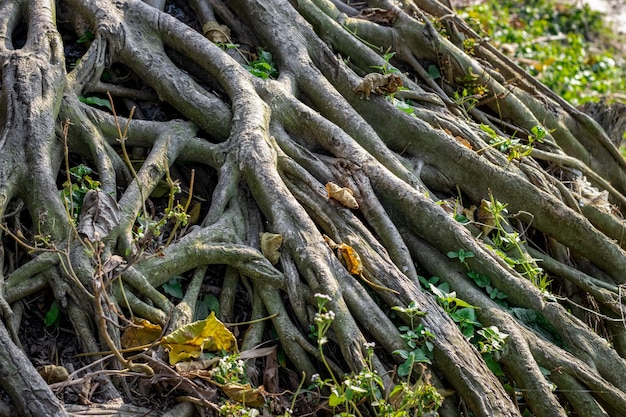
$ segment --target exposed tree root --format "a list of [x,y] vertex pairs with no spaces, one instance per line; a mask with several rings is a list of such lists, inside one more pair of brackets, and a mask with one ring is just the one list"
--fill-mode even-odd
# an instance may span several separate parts
[[[240,329],[242,350],[252,349],[267,341],[272,331],[289,362],[286,367],[307,378],[330,369],[335,378],[371,365],[391,386],[399,381],[393,370],[404,361],[394,351],[408,349],[398,325],[412,323],[409,315],[391,311],[391,307],[415,305],[424,314],[418,321],[433,334],[432,364],[423,374],[455,393],[439,411],[445,416],[519,416],[525,409],[537,416],[626,416],[626,371],[622,292],[626,268],[621,211],[626,205],[626,164],[598,124],[534,81],[437,1],[407,1],[404,11],[386,0],[368,3],[392,11],[393,20],[384,25],[356,16],[356,10],[321,0],[195,2],[198,30],[140,1],[67,0],[57,5],[57,22],[52,1],[27,0],[0,4],[1,63],[0,210],[4,222],[3,317],[10,328],[10,305],[48,287],[68,315],[85,353],[111,349],[131,371],[153,371],[152,384],[183,392],[184,400],[218,413],[216,388],[166,366],[160,349],[121,359],[119,332],[136,315],[172,331],[192,321],[212,264],[226,266],[219,275],[221,318],[226,322],[271,318]],[[116,198],[120,222],[95,243],[77,234],[59,192],[70,160],[84,160],[96,171],[101,191]],[[160,218],[162,209],[150,209],[155,191],[174,168],[194,163],[218,179],[199,178],[203,186],[181,183],[206,197],[196,225],[159,234],[138,231],[138,224]],[[1,325],[0,382],[24,415],[68,415]],[[423,281],[433,276],[448,284],[453,297],[475,306],[477,329],[493,326],[508,335],[504,347],[487,356],[461,329]],[[371,68],[398,69],[405,88],[385,98],[381,89],[363,101],[354,90]],[[324,353],[308,335],[318,307],[316,293],[331,297],[326,306],[335,316]],[[257,79],[241,64],[257,46],[273,53],[279,78]],[[58,25],[68,36],[94,35],[79,62],[66,74]],[[134,115],[126,103],[157,98],[185,121]],[[524,157],[508,158],[492,142],[495,138],[536,136],[537,126],[546,134],[538,142],[523,144]],[[481,204],[506,204],[498,226],[483,218],[461,223],[458,216]],[[281,259],[275,266],[261,253],[259,233],[281,234]],[[207,40],[199,29],[215,19],[229,27],[217,31],[240,46],[229,50]],[[183,273],[191,278],[183,299],[176,304],[161,291],[162,285]],[[351,190],[359,209],[346,207],[327,193],[328,181]],[[117,113],[87,105],[78,98],[109,91]],[[486,92],[475,104],[455,100],[455,91],[480,85]],[[102,76],[122,68],[136,85],[103,84]],[[340,246],[358,252],[362,269],[355,273],[336,250]],[[14,28],[24,20],[29,31],[23,48],[15,47]],[[128,381],[115,377],[106,397],[124,396]],[[459,33],[478,39],[475,56],[464,53]],[[548,288],[524,268],[544,269],[552,283]],[[28,258],[7,252],[16,240],[30,249]],[[191,406],[182,404],[164,415],[188,415]],[[501,237],[519,238],[505,249],[497,248]],[[479,287],[472,275],[489,279],[489,291]],[[438,66],[442,78],[428,77],[428,65]],[[583,305],[572,298],[576,292],[594,301]],[[586,323],[590,313],[599,324],[600,334]],[[389,61],[380,56],[389,49],[397,54]],[[378,345],[370,358],[366,342]],[[129,166],[128,150],[139,162]]]

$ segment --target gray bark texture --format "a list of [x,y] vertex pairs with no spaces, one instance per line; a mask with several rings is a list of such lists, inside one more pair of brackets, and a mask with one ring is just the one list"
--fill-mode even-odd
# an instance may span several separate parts
[[[20,416],[60,416],[78,413],[76,405],[63,405],[77,391],[82,406],[110,410],[112,415],[219,415],[229,391],[222,382],[171,366],[159,343],[138,353],[121,351],[121,335],[139,317],[161,327],[165,335],[195,320],[210,293],[219,305],[218,317],[236,334],[254,392],[263,394],[265,415],[440,415],[444,417],[565,416],[626,416],[626,348],[623,293],[626,282],[626,245],[622,212],[626,207],[626,163],[614,144],[621,125],[594,106],[593,118],[576,109],[528,75],[437,0],[368,1],[358,5],[328,0],[196,0],[188,2],[0,0],[0,215],[2,219],[0,273],[0,382]],[[36,297],[53,300],[84,354],[67,380],[46,383],[24,353],[32,341],[18,313]],[[385,386],[351,410],[347,404],[333,404],[329,389],[307,389],[314,374],[336,383],[365,370],[375,371]],[[435,407],[405,403],[405,414],[392,414],[381,406],[409,400],[389,393],[404,383],[414,393],[432,385],[447,397]],[[323,346],[310,335],[320,304],[319,293],[330,298],[323,308],[335,314]],[[400,351],[426,354],[407,379],[400,371],[406,363]],[[280,243],[280,256],[268,254],[265,244],[271,238]],[[462,39],[475,38],[474,53],[465,52]],[[73,169],[82,164],[94,170],[87,178]],[[179,297],[167,290],[173,281],[183,285]],[[407,329],[422,332],[408,345]]]

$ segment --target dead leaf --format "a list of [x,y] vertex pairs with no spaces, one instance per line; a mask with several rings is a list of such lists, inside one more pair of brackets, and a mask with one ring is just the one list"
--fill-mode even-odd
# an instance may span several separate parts
[[460,136],[455,136],[455,139],[461,144],[472,151],[473,148],[470,142],[466,139]]
[[360,14],[355,17],[366,20],[385,26],[392,26],[398,16],[398,12],[393,9],[389,9],[387,10],[379,8],[365,8],[361,10]]
[[133,320],[134,324],[126,328],[121,337],[121,346],[126,349],[150,344],[159,338],[162,333],[162,328],[160,325],[151,323],[147,320],[139,318],[134,318]]
[[220,386],[224,393],[230,398],[234,400],[245,404],[252,407],[262,407],[265,403],[264,392],[263,385],[258,388],[253,388],[248,384],[227,383]]
[[282,244],[283,236],[279,234],[270,233],[264,232],[266,233],[260,233],[261,245],[261,250],[264,256],[273,264],[277,263],[281,255],[279,250]]
[[475,205],[471,205],[469,209],[463,208],[462,213],[470,222],[474,222],[475,218],[476,207]]
[[353,195],[353,191],[350,189],[345,187],[341,187],[333,182],[329,182],[326,184],[326,188],[328,195],[328,197],[336,200],[346,207],[353,209],[358,209],[359,205]]
[[219,351],[224,350],[230,352],[237,352],[237,343],[233,334],[215,317],[215,313],[211,312],[210,316],[204,320],[199,321],[186,325],[166,336],[162,338],[162,343],[165,348],[169,349],[169,361],[171,365],[190,358],[198,358],[204,350],[211,351]]
[[84,197],[81,212],[79,218],[78,232],[85,235],[89,241],[94,242],[99,241],[106,237],[120,222],[119,214],[120,208],[114,198],[110,195],[104,192],[97,190],[89,190]]
[[226,43],[230,42],[230,37],[231,33],[230,29],[226,25],[222,25],[215,21],[209,21],[202,26],[202,30],[205,37],[209,39],[211,42],[218,43]]
[[495,230],[496,222],[494,215],[491,211],[491,202],[483,199],[479,207],[476,212],[476,219],[479,224],[480,222],[482,232],[486,235],[490,233],[494,228]]
[[[201,371],[207,370],[207,369],[212,367],[220,361],[220,357],[213,357],[215,358],[208,359],[198,360],[186,362],[181,362],[174,365],[177,372],[182,374],[183,373],[198,373],[194,376],[204,377],[204,375]],[[208,373],[207,373],[207,378],[211,379]]]
[[280,380],[279,375],[279,368],[280,366],[278,358],[278,351],[277,346],[274,346],[272,352],[266,357],[265,364],[265,369],[263,375],[263,385],[268,393],[277,393],[281,392],[279,384]]
[[46,365],[39,369],[38,370],[39,373],[47,383],[50,384],[61,382],[67,380],[69,376],[69,373],[66,368],[62,366],[52,365]]
[[328,246],[333,250],[337,248],[337,244],[328,236],[325,234],[323,234],[323,237]]
[[119,266],[125,263],[125,261],[121,256],[117,255],[112,255],[107,259],[102,268],[102,273],[106,274],[112,271]]
[[350,273],[355,275],[359,275],[363,272],[363,267],[360,256],[358,254],[352,247],[346,244],[342,243],[337,245],[337,250],[340,255],[345,263],[346,267]]
[[277,346],[270,346],[272,347],[261,348],[249,349],[241,352],[239,356],[240,359],[245,361],[245,360],[263,357],[269,356],[273,354],[277,351]]

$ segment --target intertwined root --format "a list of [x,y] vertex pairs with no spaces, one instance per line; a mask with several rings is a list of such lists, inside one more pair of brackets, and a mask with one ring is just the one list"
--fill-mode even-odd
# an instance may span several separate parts
[[[418,321],[432,334],[433,383],[450,386],[475,415],[496,416],[520,415],[498,377],[519,388],[535,416],[564,415],[571,409],[588,416],[626,414],[626,373],[621,342],[613,347],[565,309],[571,307],[539,286],[520,265],[549,272],[554,285],[560,281],[591,296],[613,318],[622,311],[620,286],[626,258],[615,238],[620,222],[605,196],[621,204],[624,200],[624,163],[596,124],[527,76],[489,45],[482,42],[477,54],[500,71],[501,76],[434,31],[427,18],[415,6],[409,14],[396,9],[393,28],[339,15],[330,6],[307,1],[233,2],[241,20],[259,22],[251,29],[275,58],[279,79],[255,79],[241,64],[186,25],[139,2],[102,3],[88,0],[71,1],[94,23],[94,40],[69,77],[63,71],[60,40],[45,1],[30,8],[40,12],[42,44],[19,50],[0,49],[7,64],[0,91],[8,109],[0,144],[15,159],[0,165],[0,213],[8,213],[12,201],[24,200],[33,225],[30,236],[43,238],[42,252],[30,262],[10,267],[3,298],[10,304],[49,285],[71,318],[85,351],[100,351],[98,340],[105,340],[115,352],[119,337],[118,328],[132,313],[173,330],[190,321],[210,264],[228,265],[221,279],[221,315],[228,323],[245,311],[246,318],[259,319],[268,316],[291,366],[308,376],[329,370],[338,377],[371,365],[393,385],[389,375],[403,360],[392,352],[407,349],[398,325],[412,323],[405,313],[391,319],[390,308],[413,306],[423,313]],[[140,235],[136,226],[159,219],[145,207],[150,196],[174,166],[191,162],[207,167],[219,178],[203,207],[203,217],[191,228],[170,228],[172,238],[163,241]],[[136,120],[85,105],[77,99],[103,88],[99,78],[112,62],[123,64],[144,87],[148,87],[189,121]],[[95,166],[103,195],[116,216],[104,218],[106,230],[97,225],[101,206],[94,202],[88,221],[77,229],[92,242],[82,244],[57,189],[57,172],[70,167],[62,162],[64,144],[69,158],[82,155]],[[498,376],[459,328],[449,307],[426,282],[434,275],[449,286],[448,297],[474,305],[477,323],[507,335],[504,348],[488,358],[499,363]],[[376,84],[369,100],[359,100],[360,77],[376,66],[392,71],[391,63],[373,52],[362,40],[397,50],[393,63],[407,72],[397,76],[407,90]],[[469,72],[494,95],[470,110],[451,99],[456,80]],[[323,350],[307,335],[319,306],[317,293],[330,298],[324,308],[334,313],[328,345]],[[542,140],[518,149],[520,158],[506,158],[491,142],[511,136],[513,128]],[[161,285],[186,272],[192,277],[183,302],[175,304],[161,293]],[[137,371],[168,373],[172,370],[154,357],[128,360],[119,354],[120,363]],[[265,341],[267,322],[250,324],[240,342],[250,349]],[[447,62],[449,76],[438,85],[424,75],[424,62]],[[271,262],[263,255],[261,238],[268,233],[283,239]],[[497,239],[515,237],[515,253],[496,253]],[[470,205],[481,206],[488,214],[471,222],[459,222],[461,213],[471,220]],[[141,165],[128,164],[127,151],[146,149]],[[185,382],[186,392],[208,401],[197,385]],[[438,4],[420,5],[435,17],[446,15]],[[476,37],[460,20],[449,18],[459,30]],[[580,395],[557,396],[551,384]],[[243,285],[249,298],[243,303],[234,296]],[[29,404],[31,398],[14,390],[14,400]],[[54,125],[68,127],[60,142],[55,134]],[[20,239],[16,221],[4,228]],[[371,358],[366,343],[374,341],[379,348]],[[21,363],[7,352],[7,367]],[[59,404],[42,388],[43,401]],[[19,372],[28,376],[33,367],[23,366]],[[550,327],[546,334],[539,330],[537,322]],[[5,387],[15,382],[0,376]],[[500,214],[503,223],[489,223]],[[17,13],[4,3],[6,13]],[[95,333],[88,324],[99,323]]]

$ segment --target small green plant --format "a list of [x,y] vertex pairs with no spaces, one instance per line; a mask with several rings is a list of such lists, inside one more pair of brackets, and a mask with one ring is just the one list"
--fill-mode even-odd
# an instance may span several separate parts
[[220,358],[216,366],[211,371],[211,378],[216,382],[220,384],[232,383],[243,384],[248,383],[245,361],[241,360],[239,354],[233,354]]
[[404,325],[397,328],[402,332],[401,336],[405,341],[407,346],[407,350],[397,350],[392,353],[398,354],[405,362],[398,367],[398,375],[402,377],[407,377],[411,375],[416,363],[426,363],[430,364],[434,345],[431,340],[436,336],[422,324],[416,324],[415,319],[426,314],[426,313],[420,310],[413,300],[407,308],[397,306],[392,307],[393,310],[398,311],[407,315],[410,322],[409,326]]
[[228,401],[221,405],[219,411],[219,415],[225,417],[256,417],[261,416],[261,412],[256,408],[247,407],[243,404],[230,401]]
[[463,48],[465,52],[469,55],[474,55],[475,53],[476,39],[472,38],[465,38],[463,41]]
[[96,180],[92,179],[93,170],[85,165],[81,164],[69,169],[69,180],[64,183],[61,191],[61,195],[70,216],[76,226],[78,223],[78,217],[82,208],[83,200],[88,191],[93,190],[99,190],[100,182]]
[[89,105],[94,106],[103,107],[112,110],[112,107],[109,101],[110,100],[105,99],[95,96],[80,96],[79,99],[82,102]]
[[452,251],[448,252],[447,256],[452,259],[458,259],[468,270],[467,274],[480,288],[484,288],[489,295],[491,299],[496,301],[499,305],[505,306],[506,304],[503,300],[508,297],[505,293],[492,286],[489,277],[472,270],[467,263],[466,259],[474,257],[473,253],[469,251],[466,251],[461,248],[456,252]]
[[210,311],[214,311],[216,316],[220,316],[220,307],[219,300],[212,294],[205,294],[202,298],[197,301],[193,321],[202,320],[209,316]]
[[429,77],[434,80],[441,78],[441,73],[439,69],[436,65],[431,65],[433,64],[429,65],[428,70],[427,72]]
[[[363,416],[358,406],[364,402],[368,403],[375,416],[386,417],[402,417],[419,416],[431,411],[437,410],[442,405],[443,397],[429,381],[421,376],[415,385],[404,381],[394,387],[385,398],[386,391],[382,377],[374,370],[373,361],[374,343],[365,343],[364,347],[366,359],[366,363],[363,369],[356,374],[344,376],[340,382],[333,373],[327,362],[324,354],[323,347],[328,341],[326,335],[335,317],[333,312],[326,309],[326,304],[332,300],[327,294],[315,294],[318,310],[314,317],[315,327],[314,333],[318,335],[318,347],[322,360],[331,378],[323,379],[317,374],[313,375],[311,379],[314,387],[321,389],[327,389],[330,393],[328,404],[332,408],[335,416],[348,417]],[[420,341],[432,339],[434,335],[425,329],[415,325],[414,319],[424,314],[413,301],[407,308],[394,307],[394,310],[405,313],[410,319],[411,326],[401,327],[405,332],[405,338],[407,345],[416,347]],[[292,417],[291,411],[287,410],[282,417]],[[408,367],[413,369],[413,364],[420,361],[415,358]],[[411,369],[408,369],[404,376],[411,375]],[[402,351],[407,353],[407,359],[411,356],[410,352]]]
[[436,296],[438,303],[454,321],[462,332],[468,339],[473,339],[476,328],[483,327],[476,319],[476,307],[457,297],[455,292],[450,290],[449,283],[443,283],[438,286],[429,283],[428,285],[431,292]]
[[497,149],[501,152],[507,154],[508,161],[519,160],[531,154],[536,142],[542,143],[547,135],[547,131],[542,126],[535,126],[531,129],[531,133],[527,137],[526,143],[523,143],[521,139],[513,136],[509,137],[503,137],[499,135],[489,126],[481,124],[480,128],[490,137],[489,146],[490,147]]
[[166,178],[168,201],[167,206],[164,211],[164,215],[160,219],[155,219],[145,214],[147,212],[140,213],[137,218],[137,225],[134,231],[134,239],[143,246],[152,239],[159,237],[162,233],[163,227],[169,222],[172,226],[167,240],[164,246],[168,246],[176,234],[179,227],[187,225],[190,217],[187,213],[191,199],[191,195],[192,189],[190,189],[186,204],[184,206],[176,199],[176,195],[182,192],[179,182],[172,180],[168,167],[166,165]]
[[403,100],[400,100],[394,97],[394,93],[393,93],[388,96],[388,98],[395,107],[400,110],[410,115],[416,116],[415,115],[415,110],[413,106],[408,102]]
[[[491,249],[513,268],[519,270],[521,274],[530,280],[532,284],[540,290],[544,294],[548,295],[548,288],[551,281],[541,268],[537,266],[535,259],[531,258],[528,254],[522,247],[524,243],[516,231],[509,232],[505,229],[508,224],[506,217],[508,213],[506,209],[507,205],[500,202],[490,195],[490,200],[482,206],[492,215],[493,221],[493,230],[491,234],[494,245]],[[516,255],[514,258],[511,253]]]
[[465,251],[465,250],[461,248],[457,252],[451,251],[447,253],[447,256],[452,259],[457,259],[463,264],[467,267],[470,268],[467,264],[466,260],[475,256],[473,252],[469,251]]
[[91,42],[95,39],[95,35],[94,33],[90,31],[86,31],[83,36],[82,36],[75,42],[80,43],[86,43]]
[[509,297],[504,293],[491,285],[491,281],[489,277],[483,274],[481,274],[475,271],[468,271],[467,276],[471,278],[476,284],[479,288],[483,288],[489,295],[491,299],[496,301],[499,305],[505,306],[505,302],[503,300]]
[[270,52],[260,48],[258,52],[258,57],[254,60],[249,62],[246,68],[250,73],[257,77],[265,79],[271,78],[272,79],[276,79],[278,76],[278,71],[276,66],[273,60],[272,54]]
[[391,58],[395,55],[396,52],[390,52],[390,50],[387,50],[387,52],[383,54],[384,65],[380,66],[370,66],[370,68],[377,70],[379,70],[384,75],[386,75],[392,73],[396,73],[400,72],[396,69],[390,66],[389,62]]
[[478,341],[478,345],[480,353],[492,353],[501,350],[504,346],[505,342],[508,337],[508,334],[502,332],[495,326],[491,326],[477,331],[477,333],[483,337],[483,340]]
[[373,344],[366,344],[365,348],[368,356],[368,365],[357,374],[352,376],[347,376],[339,382],[327,362],[324,352],[323,347],[328,341],[326,335],[335,317],[334,312],[330,311],[325,307],[328,302],[332,300],[330,296],[317,293],[315,297],[317,301],[318,311],[315,315],[314,320],[318,337],[318,347],[322,361],[330,375],[330,379],[322,379],[317,373],[311,377],[314,385],[320,388],[328,388],[330,392],[328,403],[333,409],[338,408],[344,410],[339,415],[352,416],[358,413],[358,405],[361,400],[368,398],[372,401],[381,400],[384,387],[382,379],[376,372],[372,371]]
[[467,116],[470,111],[475,107],[481,97],[480,95],[475,94],[471,94],[467,88],[463,88],[460,93],[458,91],[454,91],[453,100],[465,114]]
[[168,281],[162,285],[164,292],[175,298],[182,299],[184,294],[183,295],[183,290],[181,282],[184,278],[180,276],[172,278]]

